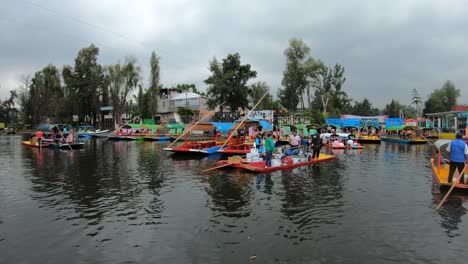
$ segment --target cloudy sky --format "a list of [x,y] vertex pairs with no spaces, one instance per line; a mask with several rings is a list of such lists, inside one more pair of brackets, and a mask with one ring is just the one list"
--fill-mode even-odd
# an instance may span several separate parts
[[209,1],[169,0],[165,1],[149,0],[82,0],[78,1],[56,0],[2,0],[0,12],[0,98],[5,99],[11,90],[19,85],[23,76],[31,75],[49,63],[59,66],[72,63],[79,49],[93,43],[100,48],[99,60],[101,64],[115,63],[129,55],[136,57],[142,69],[143,81],[147,82],[150,53],[154,50],[161,58],[161,81],[166,87],[180,83],[194,83],[202,90],[206,89],[203,80],[209,76],[208,61],[214,57],[221,59],[230,53],[239,52],[243,64],[251,64],[258,74],[254,81],[266,81],[274,94],[281,85],[282,73],[285,67],[285,58],[283,54],[291,38],[300,38],[311,47],[311,55],[331,66],[338,62],[345,67],[347,80],[344,89],[355,101],[368,97],[375,106],[382,107],[393,98],[408,105],[411,100],[411,91],[416,88],[424,100],[435,89],[440,88],[446,80],[452,80],[462,93],[459,103],[468,104],[468,4],[464,1],[437,0],[403,1],[357,1],[353,0],[331,1]]

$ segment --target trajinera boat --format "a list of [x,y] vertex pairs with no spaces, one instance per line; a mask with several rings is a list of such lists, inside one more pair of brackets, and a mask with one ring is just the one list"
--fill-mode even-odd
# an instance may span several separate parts
[[42,144],[40,144],[34,134],[30,140],[22,141],[23,145],[31,147],[44,147],[66,149],[75,149],[82,148],[84,144],[83,142],[75,142],[75,135],[72,126],[67,124],[46,124],[38,126],[38,130],[43,131]]
[[[211,154],[215,154],[220,149],[224,142],[223,140],[219,140],[218,137],[219,134],[214,125],[208,122],[199,122],[197,125],[191,124],[187,126],[191,129],[185,133],[184,137],[184,141],[181,145],[173,147],[167,147],[162,150],[178,153],[188,153]],[[198,138],[200,140],[192,140]]]
[[439,137],[437,129],[432,127],[423,127],[422,130],[422,136],[423,136],[428,139],[438,139]]
[[[431,159],[431,163],[433,179],[436,184],[438,188],[445,187],[449,187],[453,184],[448,182],[449,170],[450,165],[444,160],[442,156],[442,152],[445,151],[448,146],[452,140],[444,139],[439,139],[434,144],[435,148],[433,156]],[[468,184],[466,184],[468,176],[468,169],[466,169],[464,173],[465,173],[465,178],[464,176],[465,183],[457,183],[454,188],[464,189],[468,189]],[[458,173],[454,172],[454,177],[456,177]]]
[[113,132],[114,133],[107,138],[110,140],[123,140],[127,141],[140,140],[144,140],[145,136],[146,136],[152,133],[152,131],[156,129],[157,127],[156,125],[136,124],[130,123],[126,123],[128,124],[123,125]]
[[175,124],[171,124],[153,125],[153,126],[150,132],[145,135],[144,140],[153,141],[169,141],[174,139],[182,135],[185,128],[184,124],[177,123]]
[[356,138],[358,142],[363,143],[369,143],[380,144],[381,142],[381,138],[382,126],[380,122],[379,123],[377,119],[371,118],[373,119],[361,119],[360,124],[359,133],[358,133]]
[[427,143],[427,139],[421,136],[420,130],[415,126],[392,126],[394,127],[390,127],[386,128],[387,132],[387,134],[386,135],[381,137],[382,141],[399,143],[406,144],[423,144]]
[[310,156],[306,157],[298,156],[286,156],[279,160],[275,159],[272,160],[272,166],[267,168],[264,160],[258,161],[248,162],[241,158],[237,156],[231,157],[226,160],[222,160],[215,163],[221,167],[231,167],[237,169],[246,170],[254,172],[260,172],[265,173],[279,170],[283,170],[292,169],[297,167],[306,166],[314,164],[333,160],[336,156],[321,153],[318,159],[311,159]]
[[[363,149],[364,147],[356,141],[354,136],[353,134],[343,133],[323,133],[325,134],[321,134],[323,145],[329,148],[336,149]],[[348,144],[347,140],[351,140],[354,142],[350,144]]]
[[273,129],[273,125],[266,121],[263,121],[251,118],[248,118],[243,121],[241,120],[237,120],[229,131],[229,135],[232,136],[227,144],[227,148],[219,149],[218,152],[231,155],[234,154],[245,154],[250,153],[252,147],[255,141],[255,138],[259,132],[260,133],[274,130]]

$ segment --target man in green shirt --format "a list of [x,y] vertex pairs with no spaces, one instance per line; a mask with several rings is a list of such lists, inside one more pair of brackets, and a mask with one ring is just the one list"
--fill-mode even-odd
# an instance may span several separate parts
[[266,167],[271,167],[272,154],[273,152],[275,143],[273,142],[272,138],[272,134],[270,133],[268,133],[268,136],[266,140],[265,139],[265,143],[266,163]]

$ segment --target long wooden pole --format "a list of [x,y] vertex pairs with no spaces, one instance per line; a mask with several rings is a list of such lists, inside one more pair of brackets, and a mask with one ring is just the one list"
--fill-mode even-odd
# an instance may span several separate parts
[[[169,148],[173,145],[181,138],[187,134],[191,129],[197,125],[207,117],[210,115],[211,115],[217,110],[212,110],[204,116],[193,125],[189,128],[185,130],[182,134],[171,143],[167,148]],[[222,104],[217,107],[219,107],[225,104],[227,102],[223,102]]]
[[[256,104],[248,113],[244,118],[236,127],[233,131],[236,131],[245,121],[250,115],[252,112],[259,104],[268,93],[268,92],[262,96]],[[220,148],[221,150],[227,144],[232,137],[233,135],[233,133],[232,132],[224,143]]]
[[[437,209],[439,209],[443,204],[450,194],[456,185],[456,184],[453,178],[452,179],[452,185],[451,187],[440,203],[438,205],[436,208]],[[467,166],[466,164],[461,172],[457,170],[459,175],[458,178],[458,182],[461,178],[464,174]]]
[[63,141],[64,139],[65,144],[67,144],[71,151],[72,150],[73,150],[70,144],[68,144],[68,143],[64,137],[62,132],[58,126],[56,125],[55,124],[55,128],[56,126],[59,132],[62,137]]

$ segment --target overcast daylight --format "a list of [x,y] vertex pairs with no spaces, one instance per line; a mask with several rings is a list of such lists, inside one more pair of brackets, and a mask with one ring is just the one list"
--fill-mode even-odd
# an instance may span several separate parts
[[0,0],[0,263],[62,264],[67,263],[119,264],[148,263],[250,264],[357,263],[364,264],[427,263],[467,264],[468,250],[468,0],[232,0]]
[[410,103],[411,91],[416,88],[424,100],[435,89],[439,88],[449,79],[462,91],[459,103],[468,103],[468,93],[465,88],[468,78],[468,50],[466,28],[468,24],[468,5],[462,1],[315,1],[132,1],[65,1],[3,0],[0,12],[0,31],[2,35],[0,63],[0,98],[6,98],[9,90],[17,88],[21,83],[22,76],[32,75],[50,63],[58,66],[71,65],[79,50],[93,43],[100,49],[99,60],[100,64],[110,64],[123,61],[126,56],[134,56],[142,70],[142,76],[147,80],[150,53],[154,51],[161,57],[161,83],[167,87],[181,83],[195,83],[200,90],[205,90],[206,86],[203,81],[209,76],[208,61],[214,57],[221,59],[230,53],[240,53],[242,63],[249,64],[259,73],[254,81],[265,81],[275,94],[281,83],[286,60],[283,54],[290,38],[301,38],[311,49],[311,56],[331,66],[338,63],[344,66],[346,81],[344,88],[351,98],[358,100],[368,97],[373,104],[381,108],[393,98],[406,104]]

